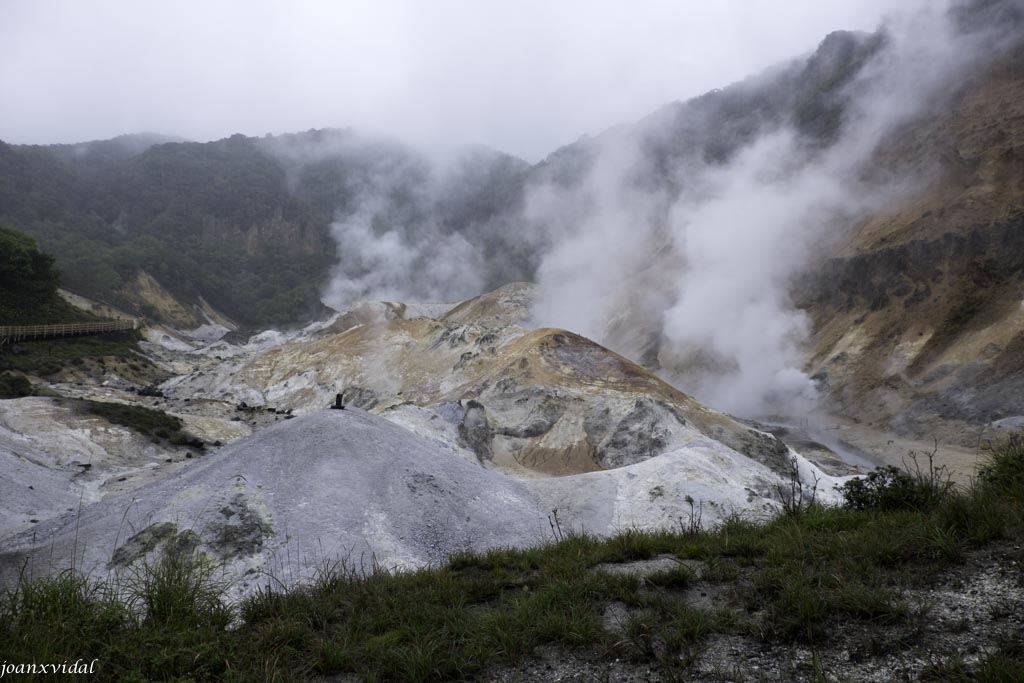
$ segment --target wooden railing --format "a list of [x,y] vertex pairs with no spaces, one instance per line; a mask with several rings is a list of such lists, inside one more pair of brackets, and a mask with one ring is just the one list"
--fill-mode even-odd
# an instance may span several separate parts
[[0,325],[0,344],[32,339],[93,334],[131,330],[136,329],[138,323],[134,320],[115,320],[117,321],[87,322],[37,325],[9,326]]

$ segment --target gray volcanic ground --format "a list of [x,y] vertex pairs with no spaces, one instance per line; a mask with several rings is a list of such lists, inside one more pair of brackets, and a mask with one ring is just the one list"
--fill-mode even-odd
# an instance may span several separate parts
[[369,566],[374,561],[386,567],[418,566],[442,560],[455,551],[536,544],[550,531],[537,496],[521,483],[468,462],[454,452],[418,437],[384,419],[352,408],[341,411],[324,411],[274,425],[256,435],[238,441],[193,466],[129,494],[112,497],[39,526],[4,542],[0,568],[15,572],[28,557],[30,573],[71,566],[90,574],[126,566],[164,547],[200,549],[223,563],[233,576],[243,577],[237,588],[244,590],[263,570],[295,580],[306,578],[323,560],[346,559]]

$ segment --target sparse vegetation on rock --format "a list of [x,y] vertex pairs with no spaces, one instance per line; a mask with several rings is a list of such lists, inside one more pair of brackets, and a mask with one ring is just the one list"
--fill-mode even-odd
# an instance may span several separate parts
[[[578,532],[538,548],[457,554],[438,567],[411,572],[363,571],[344,565],[325,565],[314,583],[285,592],[268,576],[266,586],[237,606],[226,604],[214,567],[202,558],[170,554],[132,576],[96,582],[68,571],[50,578],[25,577],[0,598],[0,658],[9,661],[58,661],[88,654],[99,658],[106,678],[215,680],[304,679],[348,672],[372,681],[508,680],[520,671],[539,672],[534,680],[555,680],[571,671],[646,676],[651,680],[822,680],[887,680],[902,674],[925,680],[1014,680],[1024,669],[1024,654],[1018,646],[1024,590],[1013,568],[1024,562],[1019,543],[1024,539],[1024,454],[1017,436],[992,450],[982,478],[970,489],[944,489],[932,506],[816,507],[762,524],[734,516],[714,530],[693,529],[689,533],[624,531],[604,541]],[[1001,592],[971,596],[982,583]],[[966,633],[957,613],[973,620]],[[613,570],[620,563],[632,563],[629,572]],[[963,607],[950,613],[946,599]]]

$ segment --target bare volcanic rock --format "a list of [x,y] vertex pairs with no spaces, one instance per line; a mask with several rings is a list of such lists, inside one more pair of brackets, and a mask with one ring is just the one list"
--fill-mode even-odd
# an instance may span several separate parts
[[364,305],[338,318],[332,325],[258,352],[243,362],[215,366],[176,379],[163,387],[170,394],[240,401],[289,409],[298,414],[323,408],[341,392],[345,402],[384,416],[426,436],[461,446],[483,465],[523,476],[547,475],[562,476],[623,467],[672,451],[696,440],[715,440],[785,476],[789,473],[789,450],[775,438],[751,429],[722,414],[706,408],[635,363],[586,338],[564,330],[549,328],[528,330],[521,326],[535,292],[532,286],[518,282],[462,303],[439,315],[435,310],[412,310],[400,304]]
[[72,403],[46,397],[26,397],[0,401],[0,538],[34,527],[38,523],[115,493],[137,487],[175,470],[182,459],[171,447],[156,443],[129,428],[112,423],[101,417],[76,410]]
[[337,411],[327,410],[283,422],[233,443],[187,469],[124,496],[110,497],[0,542],[0,576],[10,582],[26,564],[30,573],[47,573],[71,567],[94,574],[127,567],[166,549],[200,551],[223,565],[238,594],[275,579],[288,583],[308,578],[316,567],[341,559],[364,566],[407,567],[436,563],[457,550],[535,544],[549,534],[548,523],[535,496],[524,484],[465,460],[452,449],[421,438],[382,418],[351,408]]

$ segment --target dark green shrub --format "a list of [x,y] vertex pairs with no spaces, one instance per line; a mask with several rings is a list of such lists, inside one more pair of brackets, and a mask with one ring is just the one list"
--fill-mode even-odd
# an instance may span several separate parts
[[890,510],[918,508],[921,501],[921,496],[909,474],[893,465],[874,470],[864,477],[853,479],[844,483],[839,489],[843,496],[845,508],[855,510]]
[[33,391],[31,383],[24,376],[9,374],[0,374],[0,399],[4,399],[17,398],[31,395]]
[[180,431],[183,425],[180,419],[164,412],[139,406],[118,403],[84,400],[80,404],[85,412],[104,418],[112,422],[135,430],[145,435],[156,435],[160,432],[173,433]]
[[59,372],[63,369],[63,364],[59,360],[47,358],[39,361],[38,362],[35,369],[40,376],[48,376],[53,375]]
[[1011,435],[1002,443],[992,448],[988,460],[981,468],[979,472],[979,483],[982,488],[1005,493],[1012,493],[1019,497],[1024,495],[1024,433],[1016,433]]
[[864,477],[850,480],[838,488],[844,498],[844,506],[848,509],[860,511],[873,510],[881,511],[912,510],[924,511],[932,508],[948,497],[953,488],[950,471],[944,466],[936,467],[933,459],[934,452],[928,456],[928,466],[921,468],[914,453],[910,456],[914,464],[914,469],[887,466],[876,469]]
[[172,445],[179,446],[188,445],[191,440],[189,436],[181,432],[176,432],[170,436],[169,441]]

